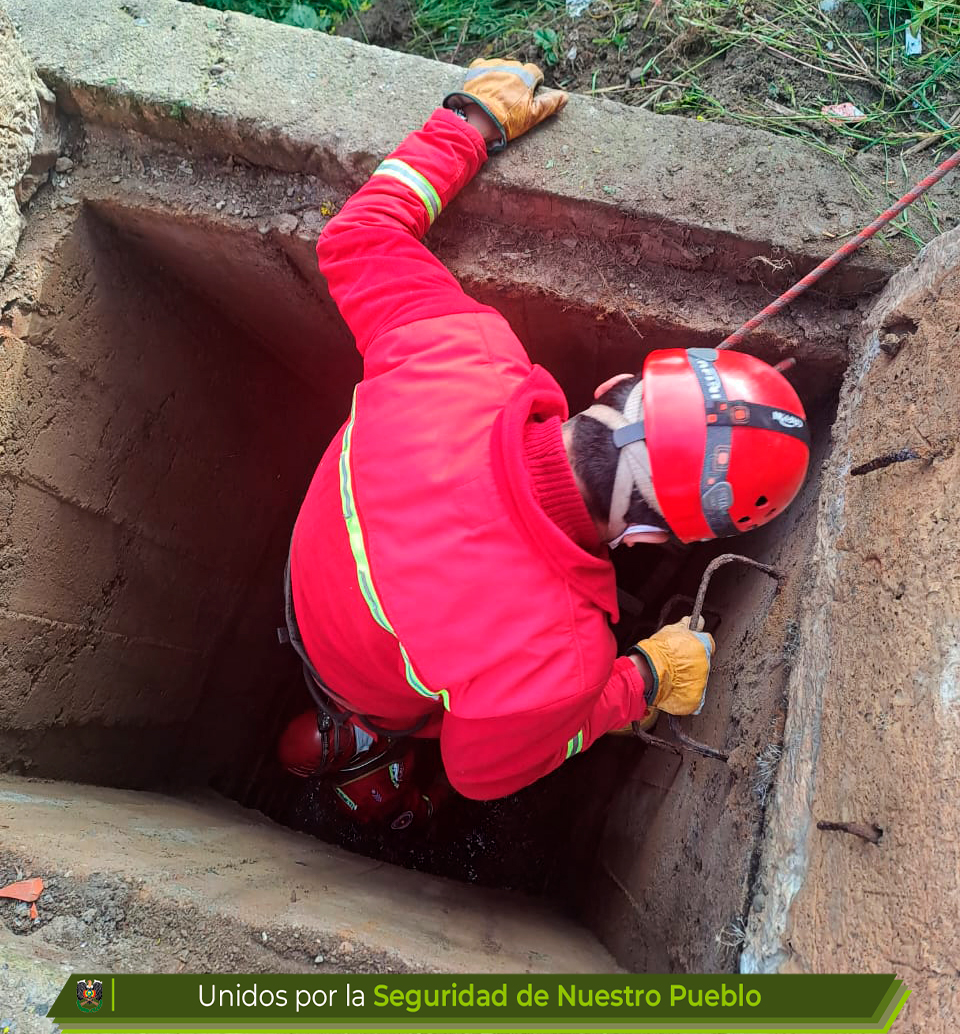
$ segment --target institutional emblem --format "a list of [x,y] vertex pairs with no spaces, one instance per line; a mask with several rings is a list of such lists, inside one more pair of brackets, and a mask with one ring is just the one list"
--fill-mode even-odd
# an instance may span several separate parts
[[103,1003],[103,994],[102,981],[88,978],[77,982],[77,997],[78,1007],[82,1012],[91,1013],[99,1011]]

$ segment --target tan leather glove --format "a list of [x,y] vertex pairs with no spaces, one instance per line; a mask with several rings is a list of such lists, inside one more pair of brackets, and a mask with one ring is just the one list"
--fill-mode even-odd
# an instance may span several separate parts
[[703,706],[711,659],[715,646],[712,636],[700,631],[691,631],[688,617],[679,622],[665,626],[648,639],[641,640],[633,649],[643,655],[649,664],[655,678],[654,695],[649,704],[674,715],[698,714]]
[[535,91],[543,80],[543,72],[536,65],[509,60],[492,60],[478,59],[471,63],[464,81],[465,89],[447,95],[442,103],[445,108],[458,107],[471,103],[477,104],[495,123],[501,134],[501,140],[488,146],[491,151],[501,150],[506,144],[561,109],[567,102],[568,94],[560,90],[543,90],[534,97]]

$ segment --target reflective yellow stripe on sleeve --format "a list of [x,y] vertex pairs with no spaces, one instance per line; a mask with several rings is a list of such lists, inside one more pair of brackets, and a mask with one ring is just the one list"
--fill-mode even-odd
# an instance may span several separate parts
[[339,463],[339,477],[342,508],[350,545],[357,571],[358,586],[374,621],[396,639],[404,664],[406,682],[421,696],[440,701],[445,709],[449,710],[449,695],[446,689],[433,691],[426,687],[417,674],[407,653],[386,615],[374,587],[361,526],[355,508],[350,454],[356,410],[356,393],[355,389],[349,420],[344,432]]
[[568,741],[565,760],[578,753],[583,749],[583,730],[581,729],[577,734]]
[[442,211],[442,205],[439,195],[433,186],[424,176],[411,166],[399,159],[391,158],[382,162],[374,172],[374,176],[387,176],[401,182],[411,189],[420,199],[427,211],[430,226]]
[[351,810],[358,810],[358,804],[351,799],[340,787],[334,787],[335,792],[347,805]]

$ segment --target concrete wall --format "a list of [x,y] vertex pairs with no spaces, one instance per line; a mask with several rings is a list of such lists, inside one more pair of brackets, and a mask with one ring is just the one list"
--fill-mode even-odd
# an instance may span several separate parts
[[[153,138],[176,142],[182,151],[230,154],[259,167],[315,174],[327,182],[354,190],[407,131],[417,127],[463,74],[451,66],[337,38],[166,0],[5,0],[43,77],[53,87],[64,110],[92,122],[144,131]],[[832,250],[835,238],[869,221],[886,192],[869,170],[852,163],[861,187],[837,171],[836,164],[805,145],[754,131],[646,113],[614,103],[575,96],[554,125],[526,137],[500,156],[458,202],[458,210],[492,222],[622,239],[624,262],[730,276],[745,285],[786,286]],[[884,245],[874,242],[834,273],[830,289],[854,296],[875,284],[912,253],[909,243],[898,237]],[[944,186],[936,191],[944,215],[960,213],[956,198]],[[864,199],[862,184],[879,192]]]
[[[817,575],[806,609],[793,675],[783,759],[743,966],[746,971],[895,971],[915,992],[896,1028],[905,1032],[954,1030],[960,1004],[960,935],[953,919],[960,910],[960,821],[955,792],[960,776],[960,540],[956,517],[960,473],[956,417],[960,383],[955,355],[960,322],[960,232],[953,231],[930,244],[920,259],[893,279],[865,323],[844,389],[834,435],[836,443],[825,477],[814,562]],[[846,833],[817,830],[817,821],[863,823],[883,830],[878,846]],[[858,472],[865,464],[906,451],[918,457]]]
[[[0,428],[4,574],[0,588],[0,622],[4,643],[0,724],[7,732],[7,764],[16,756],[51,773],[79,771],[77,753],[64,750],[74,730],[105,729],[97,760],[85,759],[86,777],[136,784],[169,766],[204,697],[204,680],[212,678],[232,728],[253,694],[260,712],[278,673],[262,649],[242,652],[244,672],[214,664],[239,640],[273,644],[284,552],[296,507],[336,416],[317,417],[318,398],[245,335],[167,279],[156,261],[145,260],[94,218],[71,219],[52,254],[31,234],[20,254],[20,266],[44,271],[35,296],[19,292],[2,354],[5,396]],[[256,629],[237,619],[252,612],[262,624]]]

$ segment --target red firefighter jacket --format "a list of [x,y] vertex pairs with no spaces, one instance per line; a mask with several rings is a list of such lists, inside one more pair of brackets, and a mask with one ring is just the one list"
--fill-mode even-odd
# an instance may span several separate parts
[[643,679],[629,658],[617,658],[607,619],[617,617],[615,577],[606,547],[600,544],[562,448],[561,421],[567,417],[566,399],[550,374],[532,363],[502,315],[469,297],[420,240],[441,211],[478,170],[487,156],[481,135],[449,111],[439,110],[398,148],[326,226],[317,245],[319,267],[364,359],[364,378],[356,388],[349,418],[323,456],[299,513],[290,550],[294,606],[307,653],[329,687],[353,708],[391,728],[405,728],[430,715],[421,735],[438,736],[451,785],[468,797],[486,800],[510,794],[543,776],[611,730],[644,715]]

